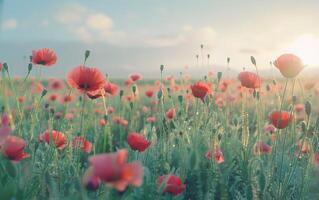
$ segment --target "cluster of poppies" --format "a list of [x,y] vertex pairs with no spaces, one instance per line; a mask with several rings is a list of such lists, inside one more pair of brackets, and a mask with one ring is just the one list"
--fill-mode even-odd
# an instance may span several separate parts
[[[123,191],[129,186],[138,187],[142,185],[144,169],[140,161],[127,162],[128,156],[128,149],[121,149],[116,152],[93,155],[88,158],[89,166],[86,170],[82,178],[83,185],[89,190],[95,190],[103,183],[112,187],[119,191]],[[118,95],[119,91],[119,86],[109,81],[98,68],[81,65],[74,68],[68,73],[66,78],[69,86],[77,90],[82,94],[91,99],[95,99]],[[21,138],[11,135],[10,119],[9,115],[3,114],[1,121],[0,132],[0,150],[4,157],[17,163],[31,155],[23,151],[27,143]],[[203,103],[213,97],[215,98],[215,103],[220,109],[226,105],[224,94],[217,93],[217,90],[225,92],[233,80],[218,80],[218,87],[215,88],[209,81],[199,81],[189,86],[191,93],[186,95],[185,99],[197,98]],[[285,78],[293,78],[297,76],[304,67],[300,58],[291,54],[285,54],[275,59],[274,64]],[[181,194],[187,187],[178,176],[171,174],[158,176],[157,181],[158,191],[161,193],[169,193],[175,196]],[[265,132],[273,133],[278,129],[285,129],[293,119],[291,112],[281,110],[271,112],[269,116],[269,123],[264,127]],[[38,142],[55,146],[58,150],[62,150],[68,146],[68,139],[64,133],[56,130],[47,130],[38,135]],[[129,147],[133,150],[141,153],[147,150],[153,144],[143,134],[135,132],[129,132],[127,136],[126,140]],[[53,51],[47,48],[44,48],[37,51],[32,52],[31,62],[36,65],[51,66],[57,62],[57,56]],[[258,90],[261,94],[261,79],[257,73],[242,71],[238,76],[241,85],[238,89],[246,88],[254,91]],[[217,144],[208,149],[205,155],[207,159],[214,159],[217,164],[224,164],[224,156],[220,145]],[[87,140],[82,136],[76,136],[70,143],[71,148],[78,148],[86,153],[90,153],[92,149],[92,143]],[[261,141],[257,141],[253,149],[255,155],[259,155],[271,153],[273,147]],[[59,90],[64,88],[63,81],[55,79],[49,79],[49,87],[54,90]],[[131,85],[142,79],[141,74],[130,74],[124,85]],[[172,107],[165,111],[165,117],[167,121],[173,121],[176,116],[176,108]],[[113,121],[122,126],[127,126],[129,121],[119,116],[113,115]],[[301,153],[305,153],[309,152],[309,143],[301,140],[298,144]],[[31,89],[33,93],[41,93],[43,90],[43,86],[36,82]],[[134,101],[137,92],[137,88],[133,87],[133,95],[126,96],[126,100],[130,102]],[[144,94],[148,98],[153,98],[155,93],[154,89],[147,89]],[[173,83],[173,77],[169,76],[166,79],[171,82],[174,90],[178,91],[182,89]],[[62,102],[65,103],[72,101],[72,96],[69,94],[62,97]],[[107,109],[105,106],[105,116],[114,112],[114,108],[110,105]],[[235,103],[237,97],[230,95],[226,97],[230,103]],[[151,116],[146,119],[147,123],[152,123],[156,122],[156,118]],[[50,102],[56,101],[57,95],[52,93],[49,97]],[[107,122],[104,118],[99,120],[99,124],[102,126],[107,126]],[[65,117],[70,120],[73,119],[73,113],[68,113]],[[24,97],[22,96],[17,99],[21,103],[25,101]],[[301,112],[302,108],[296,107],[296,112]],[[144,106],[143,111],[148,112],[149,108]],[[161,83],[156,81],[156,84],[160,89]],[[314,157],[319,162],[319,154]],[[158,100],[152,103],[157,104]],[[58,112],[55,117],[59,117]],[[217,95],[214,97],[214,91]],[[211,77],[212,73],[208,75]]]

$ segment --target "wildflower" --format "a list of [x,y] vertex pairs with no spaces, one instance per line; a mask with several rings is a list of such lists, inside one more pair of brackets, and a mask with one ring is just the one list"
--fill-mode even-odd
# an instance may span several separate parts
[[[91,156],[89,158],[90,167],[86,170],[92,170],[91,174],[91,178],[94,177],[99,178],[103,182],[111,186],[119,191],[124,191],[128,185],[131,185],[137,187],[141,185],[143,180],[143,168],[140,162],[137,161],[129,163],[126,163],[128,154],[128,152],[125,148],[114,153],[108,153]],[[87,180],[91,180],[88,177]]]
[[152,98],[154,94],[154,91],[152,90],[149,90],[145,91],[145,96],[149,98]]
[[142,152],[144,151],[150,146],[151,142],[145,139],[141,134],[137,133],[129,133],[127,137],[127,141],[129,145],[133,150],[138,150],[136,151]]
[[154,123],[156,120],[156,118],[154,117],[149,117],[145,120],[149,123]]
[[129,80],[130,79],[134,82],[135,82],[142,79],[142,76],[139,74],[132,74],[129,76]]
[[51,130],[53,131],[46,130],[46,131],[41,134],[40,134],[38,138],[39,142],[43,142],[50,143],[51,140],[53,140],[54,144],[55,145],[57,149],[61,150],[65,148],[67,143],[67,140],[65,135],[64,134],[64,133],[56,131],[57,130]]
[[88,153],[90,153],[92,148],[92,144],[83,137],[81,136],[77,136],[79,137],[75,137],[72,142],[72,147],[75,148],[81,148],[82,151]]
[[259,155],[268,154],[272,152],[272,147],[271,147],[267,144],[261,141],[257,142],[254,146],[254,153],[255,155]]
[[224,157],[220,147],[215,147],[214,151],[212,150],[208,150],[205,155],[205,156],[207,159],[211,159],[214,155],[215,161],[219,164],[220,164],[224,162]]
[[260,87],[260,80],[258,76],[257,75],[257,74],[250,72],[248,72],[244,71],[246,72],[241,72],[238,77],[238,78],[240,81],[242,86],[246,87],[247,88],[255,89]]
[[274,111],[269,115],[269,119],[273,126],[274,126],[279,129],[283,129],[287,127],[292,119],[292,117],[289,112],[285,111]]
[[174,108],[170,108],[166,113],[166,118],[169,120],[171,120],[175,117],[176,113],[175,109]]
[[57,56],[56,56],[55,52],[48,48],[43,48],[36,51],[32,51],[32,62],[33,64],[37,64],[45,66],[51,66],[55,64],[57,60]]
[[104,91],[109,94],[113,96],[116,96],[118,92],[119,87],[117,85],[110,82],[106,82],[104,86]]
[[274,61],[274,65],[278,68],[283,76],[287,78],[293,78],[297,76],[302,70],[304,67],[304,66],[301,59],[295,55],[291,54],[283,54]]
[[169,193],[173,195],[174,196],[176,196],[182,193],[186,188],[186,186],[178,176],[172,175],[164,175],[157,178],[157,183],[158,189],[160,193]]
[[104,87],[105,81],[104,76],[97,68],[93,68],[84,66],[79,66],[74,68],[69,72],[67,76],[67,80],[70,86],[82,92],[90,92],[95,91]]
[[26,145],[25,141],[21,138],[14,136],[7,136],[2,143],[0,149],[4,157],[14,162],[18,162],[30,156],[30,155],[24,152],[24,149]]
[[199,98],[204,102],[204,97],[205,99],[206,95],[208,95],[212,93],[212,91],[209,85],[205,83],[201,82],[198,82],[190,86],[192,91],[193,96]]

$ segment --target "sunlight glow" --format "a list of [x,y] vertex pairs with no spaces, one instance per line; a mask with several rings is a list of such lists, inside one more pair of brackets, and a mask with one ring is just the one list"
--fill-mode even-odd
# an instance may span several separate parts
[[319,38],[317,38],[311,35],[302,35],[294,41],[294,42],[288,50],[289,52],[293,53],[298,56],[302,59],[304,64],[306,65],[315,66],[319,65]]

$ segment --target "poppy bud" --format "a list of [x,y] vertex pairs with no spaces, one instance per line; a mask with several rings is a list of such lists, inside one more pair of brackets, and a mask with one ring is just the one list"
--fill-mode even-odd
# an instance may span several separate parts
[[32,63],[29,63],[28,68],[28,72],[32,72],[31,71],[33,67]]
[[162,98],[162,90],[159,90],[157,94],[157,98],[160,99]]
[[90,51],[88,50],[86,50],[85,53],[85,62],[87,60],[90,55]]
[[122,90],[121,89],[119,95],[120,93],[120,98],[122,98],[124,94],[124,91]]
[[47,94],[47,90],[45,89],[44,88],[41,94],[41,98],[42,98]]
[[8,64],[7,63],[3,63],[3,67],[5,71],[9,72],[8,69]]
[[256,66],[256,60],[252,55],[251,57],[251,61],[254,66]]
[[222,72],[218,72],[217,74],[218,82],[221,80],[222,76]]
[[135,95],[136,92],[136,88],[137,90],[136,85],[133,85],[132,87],[132,91]]
[[180,103],[181,105],[183,102],[183,97],[184,96],[180,95],[178,96],[178,100]]
[[308,117],[309,117],[311,113],[311,109],[312,107],[310,102],[308,100],[305,104],[305,111]]
[[164,65],[160,65],[160,67],[161,73],[163,71],[164,67]]

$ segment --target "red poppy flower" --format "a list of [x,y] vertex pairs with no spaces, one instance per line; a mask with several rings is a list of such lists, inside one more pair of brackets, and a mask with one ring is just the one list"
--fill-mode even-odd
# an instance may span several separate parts
[[23,103],[25,101],[25,97],[23,96],[19,96],[18,98],[18,102],[21,103]]
[[46,130],[46,131],[41,134],[40,134],[38,138],[39,142],[43,142],[50,143],[51,139],[52,139],[57,149],[61,150],[65,148],[67,143],[67,140],[65,135],[61,132],[55,131],[57,130],[52,130],[51,132],[48,130]]
[[98,177],[94,176],[94,174],[93,167],[89,167],[85,172],[82,178],[82,183],[86,188],[88,190],[93,191],[97,190],[101,183],[101,181]]
[[48,48],[43,48],[36,51],[32,51],[32,62],[33,64],[37,64],[46,66],[50,66],[55,64],[57,60],[57,56],[56,56],[55,52]]
[[128,185],[131,185],[137,187],[141,185],[143,180],[143,168],[141,164],[137,161],[129,163],[126,163],[128,154],[128,152],[125,148],[115,153],[111,153],[101,154],[89,157],[89,161],[90,165],[93,169],[93,173],[92,175],[98,178],[102,181],[110,185],[119,191],[124,191]]
[[89,98],[92,99],[96,99],[102,97],[102,95],[105,95],[105,93],[101,88],[100,90],[90,91],[86,93]]
[[305,107],[304,104],[296,104],[294,107],[295,111],[298,113],[304,111]]
[[99,123],[101,126],[105,126],[107,123],[107,121],[103,118],[102,117],[99,121]]
[[266,144],[261,141],[257,142],[254,146],[254,154],[257,155],[268,154],[272,152],[272,147],[271,147],[267,144]]
[[166,118],[169,120],[171,120],[175,117],[176,113],[175,109],[174,108],[170,108],[166,113]]
[[156,122],[156,118],[154,117],[148,117],[146,120],[147,122],[152,123]]
[[65,104],[73,101],[74,97],[70,95],[64,95],[63,97],[62,95],[60,102],[61,100],[61,104]]
[[70,119],[71,121],[74,117],[73,113],[66,113],[65,118],[65,119],[70,121]]
[[292,119],[292,117],[289,112],[285,111],[272,111],[274,112],[270,113],[269,118],[270,121],[275,127],[279,129],[283,129],[287,127]]
[[306,140],[299,140],[298,145],[298,149],[297,153],[300,154],[300,153],[305,154],[310,153],[311,146],[309,142]]
[[199,82],[195,83],[196,84],[190,86],[192,91],[193,96],[199,98],[203,101],[204,101],[205,96],[211,94],[212,91],[209,85],[205,83],[201,82]]
[[79,137],[75,137],[72,142],[72,147],[74,148],[78,148],[78,147],[82,149],[83,152],[90,153],[92,148],[92,144],[83,137],[81,136],[77,136]]
[[246,87],[247,88],[255,89],[260,87],[260,80],[258,76],[257,75],[257,74],[250,72],[244,71],[246,72],[243,72],[239,73],[238,79],[240,80],[242,86]]
[[67,80],[70,86],[82,92],[90,92],[95,91],[104,87],[105,81],[104,75],[96,68],[94,68],[83,66],[79,66],[74,68],[69,72],[67,76]]
[[213,150],[215,151],[209,150],[207,151],[205,155],[206,158],[209,159],[211,159],[214,155],[215,161],[219,164],[220,164],[224,162],[224,157],[222,152],[220,148],[221,147],[217,147]]
[[133,80],[129,78],[130,79],[125,80],[124,84],[127,86],[129,86],[135,82]]
[[287,78],[293,78],[297,76],[302,70],[304,68],[304,64],[303,64],[301,59],[295,55],[291,54],[283,54],[274,61],[274,65],[278,68],[283,76]]
[[142,79],[142,76],[139,74],[132,74],[129,76],[129,80],[130,79],[134,82]]
[[51,78],[48,80],[49,84],[49,88],[50,88],[54,90],[60,90],[64,88],[64,84],[63,81],[62,81],[58,79]]
[[136,151],[142,152],[144,151],[150,146],[151,142],[145,139],[141,134],[137,133],[129,133],[127,137],[127,141],[129,145],[133,150],[138,150]]
[[31,93],[35,94],[39,94],[42,93],[43,89],[44,89],[43,85],[39,82],[34,82],[31,86]]
[[105,92],[111,94],[109,95],[115,96],[117,95],[119,87],[117,85],[110,82],[106,82],[104,86],[104,90]]
[[147,90],[146,92],[145,90],[145,94],[148,98],[152,98],[154,94],[154,91],[152,90]]
[[319,152],[315,152],[313,156],[313,162],[316,167],[319,167]]
[[182,193],[186,188],[186,186],[178,176],[172,175],[165,175],[158,177],[157,182],[158,189],[160,193],[169,193],[173,195],[174,196],[176,196]]
[[30,155],[24,152],[24,149],[26,145],[25,141],[21,138],[14,136],[7,136],[2,143],[1,147],[0,149],[4,157],[5,157],[14,162],[18,162],[30,156]]

